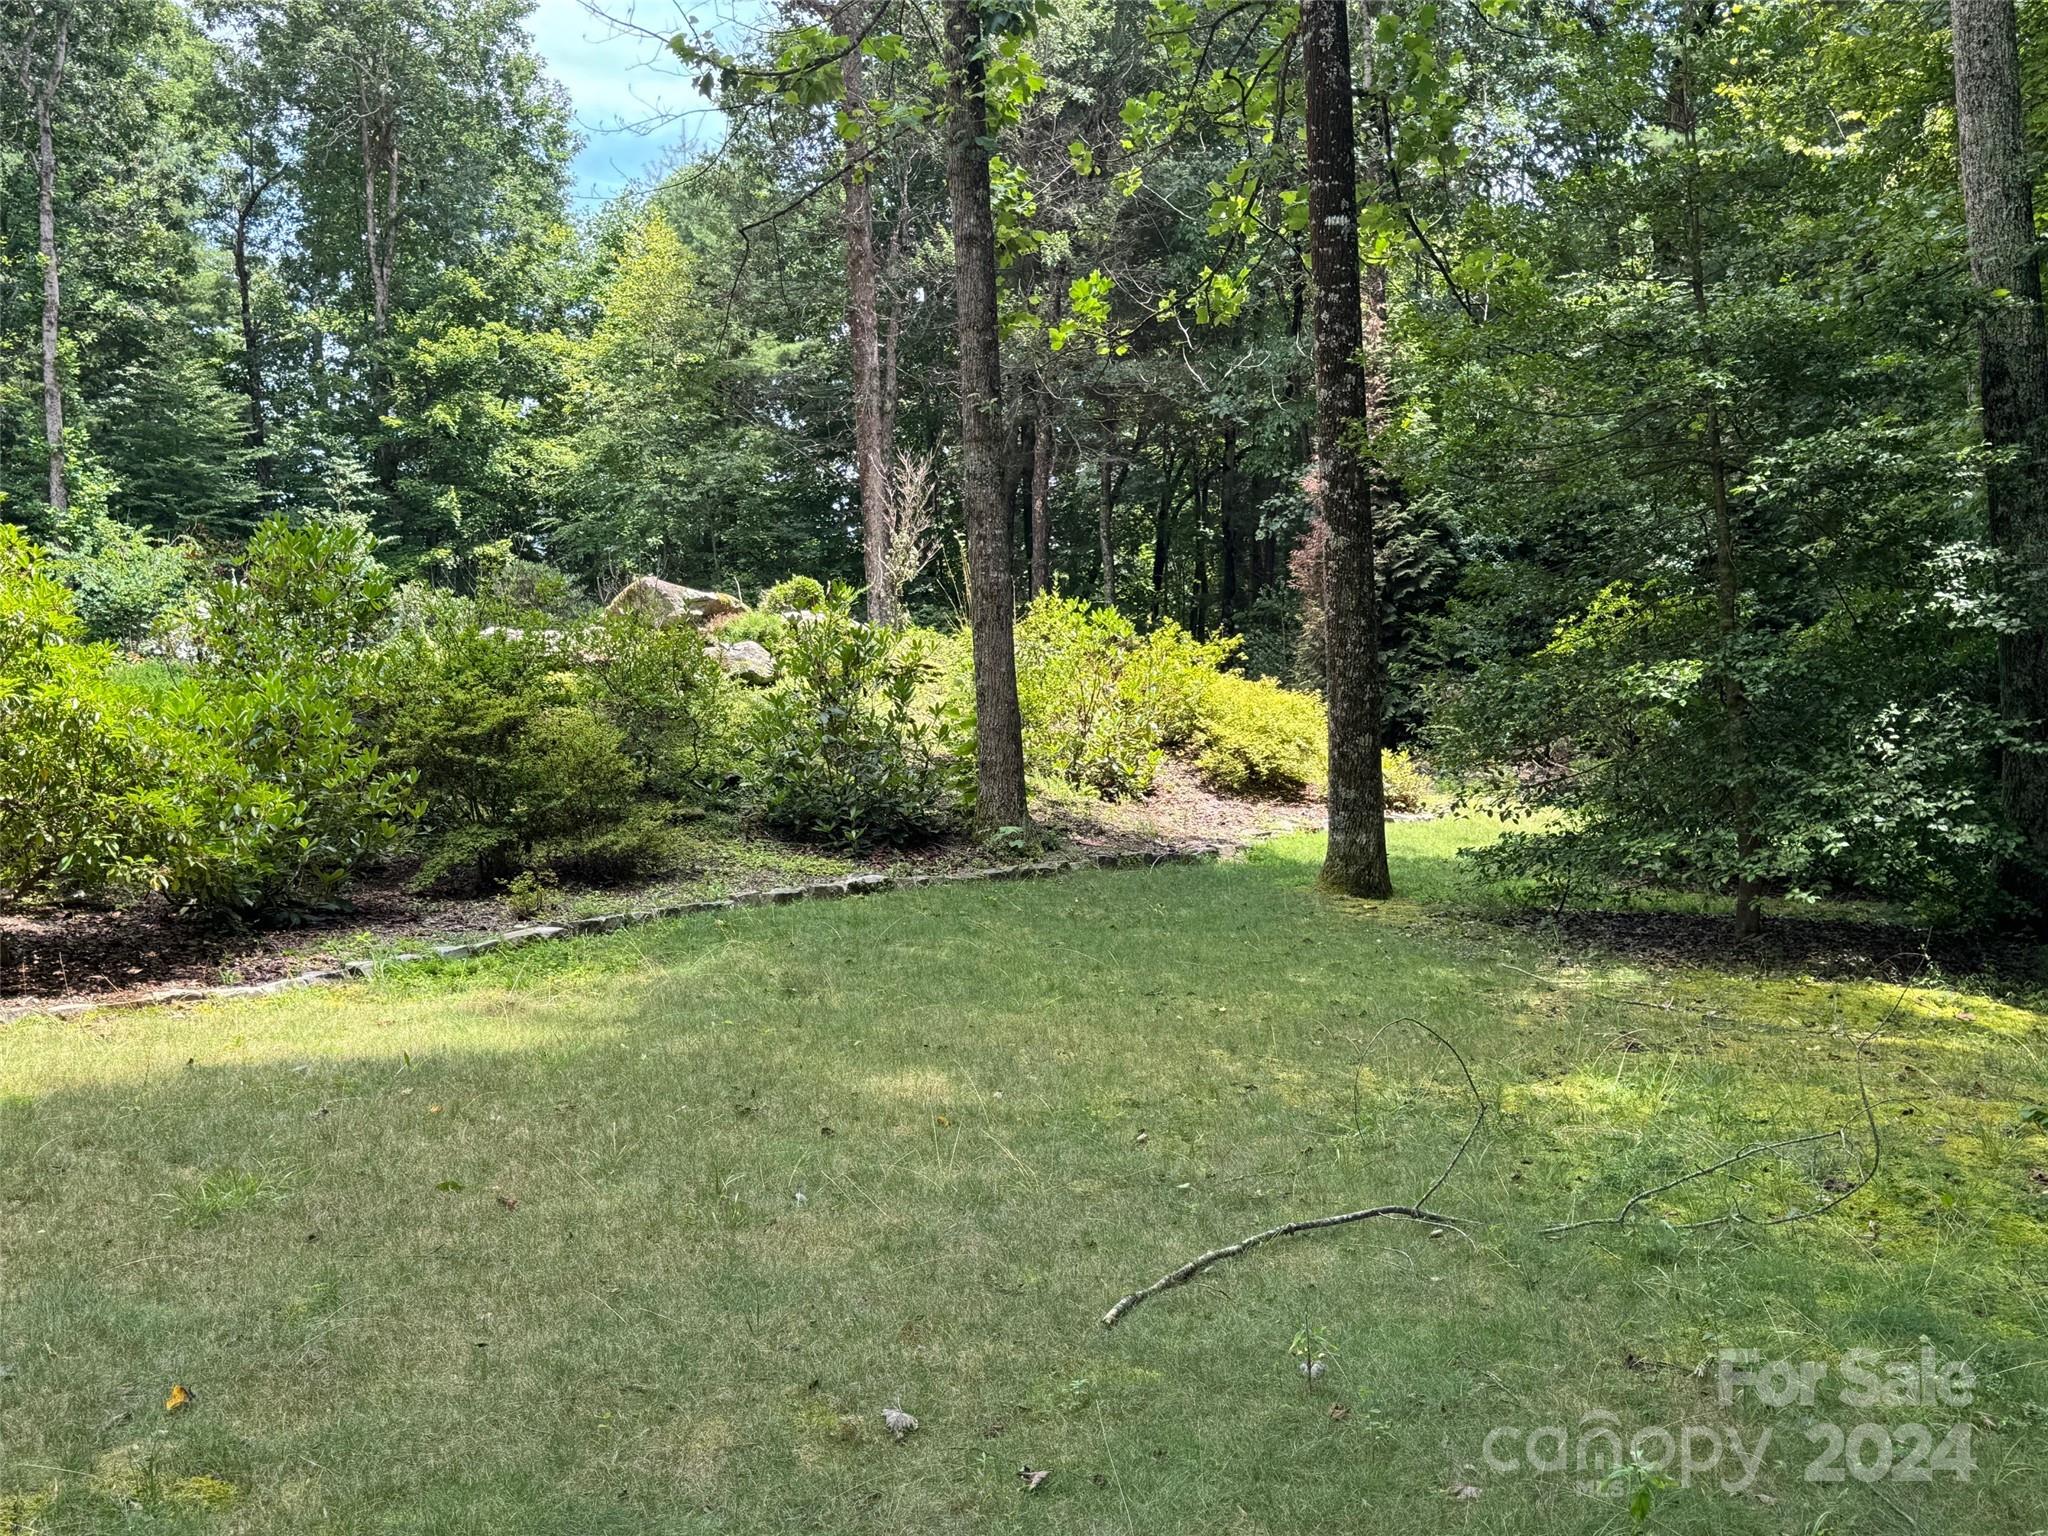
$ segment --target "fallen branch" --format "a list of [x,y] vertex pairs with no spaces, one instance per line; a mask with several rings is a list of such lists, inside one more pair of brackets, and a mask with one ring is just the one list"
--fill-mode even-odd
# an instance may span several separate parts
[[1432,1211],[1426,1206],[1453,1173],[1483,1125],[1487,1106],[1461,1053],[1447,1038],[1422,1021],[1406,1017],[1392,1022],[1410,1024],[1431,1036],[1448,1051],[1457,1062],[1476,1106],[1475,1120],[1451,1157],[1426,1190],[1413,1203],[1384,1205],[1281,1224],[1224,1247],[1205,1252],[1147,1286],[1121,1298],[1103,1315],[1102,1326],[1109,1329],[1145,1300],[1183,1284],[1222,1261],[1239,1256],[1275,1239],[1387,1217],[1397,1217],[1425,1223],[1434,1227],[1462,1230],[1463,1220]]
[[[1694,1170],[1662,1184],[1638,1191],[1617,1211],[1611,1215],[1557,1224],[1543,1228],[1544,1235],[1553,1236],[1576,1230],[1597,1226],[1617,1226],[1625,1224],[1638,1206],[1659,1195],[1726,1169],[1749,1159],[1794,1147],[1827,1140],[1846,1140],[1844,1133],[1838,1129],[1747,1146],[1715,1163]],[[1710,1222],[1682,1224],[1688,1226],[1704,1226]],[[1712,1219],[1716,1222],[1730,1219],[1726,1216]]]
[[[1734,1204],[1724,1214],[1696,1221],[1671,1223],[1672,1230],[1700,1230],[1722,1225],[1774,1226],[1818,1217],[1840,1205],[1870,1183],[1882,1165],[1882,1139],[1870,1099],[1863,1063],[1866,1045],[1895,1017],[1912,984],[1907,982],[1883,1019],[1856,1043],[1856,1069],[1860,1099],[1870,1137],[1871,1153],[1868,1163],[1853,1182],[1816,1206],[1766,1218],[1753,1217]],[[1806,1144],[1837,1139],[1847,1148],[1848,1130],[1840,1129],[1750,1145],[1719,1161],[1648,1189],[1638,1191],[1613,1215],[1551,1225],[1542,1231],[1548,1237],[1592,1227],[1624,1225],[1637,1207],[1656,1196],[1721,1171],[1749,1159]]]

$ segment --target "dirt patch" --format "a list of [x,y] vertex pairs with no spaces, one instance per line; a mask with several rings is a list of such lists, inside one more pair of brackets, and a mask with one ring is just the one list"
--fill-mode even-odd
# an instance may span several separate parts
[[1142,800],[1088,804],[1073,811],[1052,810],[1044,818],[1051,827],[1069,834],[1082,846],[1118,846],[1118,839],[1134,839],[1138,845],[1164,840],[1173,842],[1206,841],[1232,851],[1262,838],[1294,831],[1322,831],[1327,825],[1326,807],[1316,799],[1253,799],[1222,796],[1209,789],[1184,765],[1169,758],[1160,768],[1151,794]]

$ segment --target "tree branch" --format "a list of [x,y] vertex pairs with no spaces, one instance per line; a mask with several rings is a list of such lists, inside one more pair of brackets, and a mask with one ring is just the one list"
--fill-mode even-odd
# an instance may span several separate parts
[[1102,1317],[1102,1326],[1109,1329],[1145,1300],[1184,1284],[1222,1261],[1237,1257],[1275,1239],[1387,1217],[1405,1218],[1441,1228],[1461,1229],[1465,1220],[1432,1211],[1426,1207],[1459,1164],[1483,1125],[1487,1108],[1463,1056],[1446,1037],[1418,1019],[1402,1018],[1392,1022],[1411,1024],[1431,1036],[1456,1059],[1475,1104],[1475,1119],[1452,1156],[1421,1196],[1412,1203],[1380,1205],[1331,1215],[1289,1222],[1261,1231],[1233,1244],[1205,1252],[1139,1290],[1121,1297]]

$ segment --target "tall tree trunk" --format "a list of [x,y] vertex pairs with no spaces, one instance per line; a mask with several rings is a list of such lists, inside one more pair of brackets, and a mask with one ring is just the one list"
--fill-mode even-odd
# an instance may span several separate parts
[[967,532],[970,618],[976,703],[977,826],[985,833],[1028,824],[1015,660],[1009,519],[1002,486],[1003,431],[996,270],[981,20],[974,0],[946,0],[947,181],[953,226],[961,431],[961,494]]
[[[1730,493],[1731,467],[1721,404],[1711,389],[1701,401],[1717,624],[1721,653],[1714,670],[1721,700],[1725,769],[1729,777],[1729,811],[1735,837],[1737,867],[1733,882],[1735,932],[1741,938],[1760,932],[1762,887],[1752,864],[1759,850],[1758,804],[1749,727],[1749,701],[1736,656],[1742,631],[1737,533]],[[1671,107],[1674,128],[1685,137],[1688,159],[1684,184],[1687,282],[1698,327],[1701,368],[1710,376],[1717,370],[1717,351],[1710,328],[1711,312],[1704,265],[1705,235],[1697,182],[1696,112],[1686,63],[1681,58],[1674,80]]]
[[1220,590],[1219,629],[1226,633],[1235,632],[1237,615],[1241,605],[1241,589],[1244,584],[1243,531],[1240,527],[1241,515],[1235,425],[1224,427],[1222,457],[1219,474],[1219,542]]
[[1103,422],[1104,442],[1099,468],[1098,536],[1101,602],[1113,606],[1115,599],[1115,561],[1114,512],[1122,485],[1143,445],[1144,427],[1142,420],[1136,427],[1130,458],[1119,460],[1116,412],[1112,406],[1105,414]]
[[[887,573],[890,525],[884,374],[879,336],[878,269],[874,238],[868,143],[865,134],[844,144],[845,165],[841,217],[847,285],[847,307],[856,475],[859,489],[868,616],[871,623],[888,624],[897,620]],[[846,113],[858,123],[866,108],[862,51],[855,46],[846,52],[841,67]],[[858,35],[865,7],[857,3],[843,10],[837,24],[850,35]]]
[[248,231],[261,199],[278,177],[275,173],[259,182],[253,182],[237,207],[232,243],[232,258],[237,289],[244,364],[244,381],[249,421],[248,442],[254,454],[252,469],[258,485],[267,491],[273,483],[273,459],[268,449],[267,422],[258,330],[253,309],[251,268],[248,253]]
[[1098,536],[1101,602],[1111,606],[1115,599],[1115,579],[1113,521],[1117,484],[1113,462],[1106,448],[1099,466]]
[[1321,515],[1328,527],[1326,637],[1328,656],[1329,753],[1329,840],[1320,879],[1328,889],[1355,896],[1387,897],[1392,890],[1386,850],[1381,754],[1383,687],[1378,650],[1372,483],[1356,437],[1366,429],[1367,391],[1364,364],[1351,59],[1345,0],[1302,0],[1301,21],[1305,101],[1310,250],[1314,291],[1313,354]]
[[67,10],[57,14],[49,67],[42,80],[31,79],[32,50],[25,48],[22,70],[24,87],[33,90],[37,133],[38,245],[42,276],[41,358],[44,427],[47,456],[49,510],[53,520],[62,520],[69,507],[67,460],[64,438],[64,407],[59,362],[61,290],[54,207],[57,163],[54,142],[54,111],[66,66],[71,16]]
[[1194,563],[1188,629],[1198,639],[1206,639],[1208,619],[1208,516],[1212,475],[1205,453],[1196,462],[1193,478],[1193,521],[1190,545]]
[[[1999,701],[2005,725],[2017,740],[2040,748],[2048,715],[2048,337],[2025,136],[2014,0],[1951,0],[1959,158],[1972,279],[1984,292],[1979,322],[1981,414],[1986,445],[2010,461],[1993,465],[1986,484],[1989,530],[2019,600],[2023,624],[1998,639]],[[2048,755],[2009,748],[2001,758],[2001,785],[2005,809],[2022,842],[2021,854],[2003,874],[2006,888],[2042,908],[2042,882],[2048,879]]]
[[1051,536],[1049,516],[1049,495],[1052,476],[1054,447],[1052,406],[1042,388],[1035,397],[1033,461],[1030,498],[1030,590],[1033,595],[1045,593],[1051,589]]
[[896,440],[900,339],[902,325],[903,295],[900,283],[906,229],[912,207],[909,166],[907,160],[899,169],[896,215],[880,269],[880,286],[888,299],[880,346],[880,396],[883,445],[891,450]]
[[1166,592],[1170,566],[1172,530],[1181,462],[1173,442],[1169,440],[1159,501],[1155,515],[1150,623],[1157,625],[1166,614]]
[[[358,130],[363,172],[363,225],[366,274],[370,289],[374,354],[370,369],[371,391],[380,418],[392,415],[394,379],[386,349],[390,329],[400,205],[401,154],[397,96],[387,61],[381,50],[360,61],[357,67]],[[374,475],[387,497],[396,492],[398,472],[398,444],[389,429],[381,429],[373,456]]]

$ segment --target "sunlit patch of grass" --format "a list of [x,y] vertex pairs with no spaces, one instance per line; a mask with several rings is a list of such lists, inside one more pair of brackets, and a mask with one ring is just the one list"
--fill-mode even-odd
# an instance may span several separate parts
[[[1479,1461],[1488,1430],[1613,1412],[1629,1424],[1772,1424],[1788,1449],[1751,1498],[1696,1487],[1659,1498],[1652,1529],[1708,1536],[1909,1529],[2029,1536],[2048,1502],[2034,1403],[2048,1403],[2048,1195],[2034,1193],[2048,1144],[2021,1116],[2048,1099],[2048,1019],[1954,981],[1900,990],[1593,959],[1566,969],[1498,927],[1443,917],[1471,907],[1452,851],[1484,829],[1439,821],[1396,826],[1397,902],[1335,902],[1315,892],[1316,840],[1287,838],[1239,862],[736,912],[432,966],[288,998],[0,1028],[0,1362],[0,1509],[53,1531],[846,1531],[1621,1532],[1626,1512],[1555,1474],[1492,1475]],[[1799,1419],[1718,1404],[1698,1367],[1724,1346],[1813,1359],[1867,1346],[1905,1359],[1923,1338],[1981,1374],[1980,1477],[1924,1486],[1809,1483]],[[1201,1251],[1281,1220],[1420,1195],[1472,1123],[1459,1067],[1404,1017],[1441,1029],[1470,1062],[1488,1121],[1434,1204],[1470,1221],[1469,1238],[1377,1222],[1276,1243],[1148,1303],[1107,1335],[1095,1321],[1112,1299]],[[1632,1225],[1550,1239],[1547,1224],[1615,1211],[1634,1192],[1762,1140],[1840,1130],[1843,1136],[1655,1200]],[[1878,1178],[1828,1218],[1683,1233],[1668,1221],[1781,1212],[1864,1165],[1859,1060],[1884,1141]],[[1310,1332],[1331,1346],[1327,1375],[1304,1379],[1289,1342]],[[193,1227],[165,1223],[214,1181],[219,1212]],[[898,1445],[879,1423],[884,1406],[911,1410],[925,1427]],[[234,1492],[221,1508],[183,1501],[207,1478]],[[166,1415],[170,1381],[197,1401]],[[1022,1463],[1054,1474],[1026,1495]]]
[[174,1188],[161,1196],[173,1219],[187,1227],[198,1228],[243,1211],[269,1209],[282,1205],[291,1195],[297,1172],[288,1168],[216,1168],[203,1174],[195,1183]]

